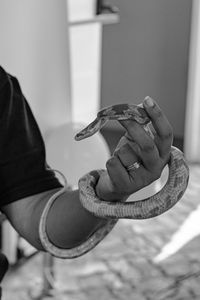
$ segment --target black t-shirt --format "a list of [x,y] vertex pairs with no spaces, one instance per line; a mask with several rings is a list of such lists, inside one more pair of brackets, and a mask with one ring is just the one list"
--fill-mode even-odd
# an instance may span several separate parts
[[62,186],[56,177],[54,173],[48,166],[46,162],[45,146],[39,129],[32,112],[26,100],[21,91],[20,86],[16,78],[6,73],[5,70],[0,67],[0,207],[4,205],[29,196]]

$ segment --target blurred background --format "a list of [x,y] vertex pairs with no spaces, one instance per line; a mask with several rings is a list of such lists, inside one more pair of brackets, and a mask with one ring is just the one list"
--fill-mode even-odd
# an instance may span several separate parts
[[[93,251],[82,257],[71,261],[64,261],[39,253],[20,237],[6,220],[1,221],[1,250],[8,256],[10,268],[2,284],[4,300],[43,299],[111,299],[172,299],[200,299],[199,281],[200,277],[200,243],[199,236],[200,230],[199,185],[200,171],[199,163],[200,133],[200,55],[200,4],[198,0],[123,0],[58,0],[0,0],[0,65],[19,79],[21,86],[37,120],[46,144],[47,160],[51,167],[63,172],[72,188],[77,187],[77,182],[81,175],[93,169],[105,167],[105,163],[115,147],[123,131],[117,122],[110,122],[98,134],[78,144],[73,138],[76,132],[94,119],[99,109],[117,103],[129,103],[140,104],[147,94],[157,101],[167,116],[174,129],[174,145],[183,150],[190,167],[190,180],[188,188],[183,198],[173,209],[161,216],[150,220],[139,221],[121,220],[110,235]],[[165,173],[160,180],[140,192],[131,198],[144,198],[160,189],[164,181]]]

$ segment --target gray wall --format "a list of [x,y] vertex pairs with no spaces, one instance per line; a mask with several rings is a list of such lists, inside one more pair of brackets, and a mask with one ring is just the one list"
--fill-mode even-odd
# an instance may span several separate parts
[[[120,23],[116,25],[108,25],[104,27],[103,38],[103,55],[102,78],[101,103],[102,107],[117,103],[123,102],[140,103],[143,98],[147,95],[151,96],[157,100],[159,104],[165,112],[173,127],[175,136],[183,137],[185,112],[187,81],[188,57],[189,45],[191,12],[192,0],[120,0],[113,1],[109,1],[120,8]],[[115,129],[116,123],[111,124]]]

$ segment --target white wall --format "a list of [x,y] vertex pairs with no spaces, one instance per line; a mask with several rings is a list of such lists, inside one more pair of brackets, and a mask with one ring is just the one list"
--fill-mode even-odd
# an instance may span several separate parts
[[99,22],[94,22],[96,15],[96,0],[67,0],[68,7],[69,31],[70,58],[71,66],[71,85],[72,107],[72,118],[74,122],[90,123],[95,118],[100,107],[101,66],[102,62],[101,60],[102,40],[102,24]]
[[0,51],[0,64],[19,79],[23,90],[31,106],[43,133],[55,125],[71,120],[70,89],[68,39],[67,17],[66,0],[61,0],[57,1],[53,0],[0,0],[0,38],[1,42]]
[[72,111],[72,115],[73,121],[78,122],[89,123],[95,119],[98,111],[100,108],[100,92],[101,70],[101,66],[102,62],[101,58],[102,36],[102,25],[96,22],[97,23],[91,23],[79,25],[71,26],[69,30],[70,42],[71,71],[71,79]]

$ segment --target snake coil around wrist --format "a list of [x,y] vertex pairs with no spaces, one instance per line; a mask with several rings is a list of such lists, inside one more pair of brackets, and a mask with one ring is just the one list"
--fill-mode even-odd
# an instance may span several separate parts
[[[86,253],[95,247],[100,241],[104,239],[106,235],[110,232],[118,220],[117,219],[107,220],[106,224],[99,228],[86,239],[86,241],[75,247],[67,249],[64,249],[57,246],[49,239],[47,232],[47,218],[50,210],[56,200],[59,201],[59,196],[65,193],[69,190],[67,182],[64,175],[60,171],[54,170],[56,172],[60,174],[64,181],[64,187],[54,194],[48,201],[44,209],[40,218],[39,229],[39,235],[41,243],[45,250],[55,257],[62,258],[67,258],[69,259],[78,257]],[[92,175],[91,184],[88,188],[88,196],[95,198],[96,197],[95,190],[96,183],[97,183],[102,170],[99,170],[99,172],[91,172]]]

